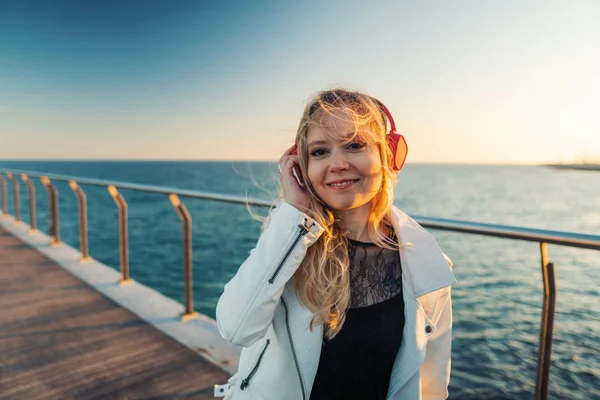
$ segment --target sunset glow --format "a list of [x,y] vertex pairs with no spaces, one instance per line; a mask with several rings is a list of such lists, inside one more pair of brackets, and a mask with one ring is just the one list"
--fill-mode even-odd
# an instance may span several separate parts
[[468,1],[453,3],[352,2],[243,4],[234,9],[218,3],[208,5],[190,1],[174,3],[134,2],[125,4],[72,2],[12,4],[0,12],[0,88],[0,159],[98,159],[275,160],[291,145],[305,101],[317,90],[339,86],[364,91],[381,99],[389,108],[410,147],[407,163],[522,163],[600,161],[600,2],[589,1],[535,4],[516,1],[494,2]]

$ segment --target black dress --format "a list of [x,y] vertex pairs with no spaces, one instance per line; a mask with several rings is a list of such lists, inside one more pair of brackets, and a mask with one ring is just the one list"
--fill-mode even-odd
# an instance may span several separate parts
[[338,334],[331,340],[324,339],[318,368],[311,394],[310,400],[361,399],[386,399],[392,368],[401,343],[404,324],[404,303],[402,289],[401,263],[398,251],[380,248],[371,243],[365,243],[349,240],[350,274],[351,298],[344,325]]

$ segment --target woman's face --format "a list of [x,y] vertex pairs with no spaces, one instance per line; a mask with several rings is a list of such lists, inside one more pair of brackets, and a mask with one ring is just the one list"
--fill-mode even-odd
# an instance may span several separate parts
[[374,143],[367,143],[359,134],[353,139],[346,139],[354,134],[355,127],[351,120],[344,118],[338,118],[327,115],[322,119],[323,127],[310,127],[307,133],[308,155],[308,178],[317,193],[324,202],[334,210],[348,210],[363,207],[370,207],[370,202],[378,192],[382,184],[382,164],[378,145]]

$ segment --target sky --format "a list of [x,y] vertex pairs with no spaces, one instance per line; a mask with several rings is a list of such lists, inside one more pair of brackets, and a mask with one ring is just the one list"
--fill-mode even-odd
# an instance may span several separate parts
[[276,160],[293,142],[301,114],[308,99],[319,90],[339,87],[366,92],[385,103],[409,145],[408,163],[532,164],[600,159],[600,1],[542,1],[325,1],[63,1],[0,0],[0,159],[251,160]]

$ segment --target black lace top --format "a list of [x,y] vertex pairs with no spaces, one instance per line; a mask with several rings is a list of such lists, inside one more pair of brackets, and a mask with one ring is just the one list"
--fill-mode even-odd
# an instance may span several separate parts
[[350,274],[351,298],[344,325],[339,333],[331,340],[324,339],[320,360],[310,399],[314,400],[353,399],[386,399],[391,372],[401,342],[404,325],[404,303],[402,293],[401,263],[398,251],[380,248],[371,243],[365,243],[349,240]]

